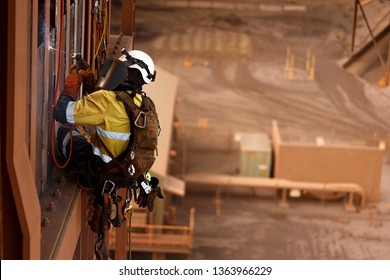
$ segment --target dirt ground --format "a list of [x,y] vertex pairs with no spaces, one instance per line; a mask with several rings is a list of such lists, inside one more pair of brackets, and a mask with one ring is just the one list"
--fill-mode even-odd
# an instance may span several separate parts
[[[349,53],[353,14],[352,1],[296,1],[299,9],[285,10],[288,1],[273,1],[271,5],[255,10],[243,6],[238,9],[223,9],[155,7],[146,3],[137,5],[135,47],[151,54],[157,65],[179,77],[176,114],[181,126],[172,145],[178,152],[176,159],[172,160],[170,173],[179,176],[186,172],[200,172],[234,174],[238,167],[238,149],[233,139],[235,132],[270,132],[272,119],[276,119],[283,125],[299,131],[301,137],[332,135],[341,140],[366,140],[389,137],[390,129],[390,91],[376,86],[375,81],[362,78],[346,71],[340,66]],[[381,210],[367,209],[352,214],[344,211],[342,201],[328,202],[301,198],[292,201],[289,209],[278,208],[271,193],[256,194],[248,190],[234,190],[222,193],[222,216],[215,216],[215,192],[213,188],[187,185],[185,197],[177,200],[178,222],[188,223],[189,207],[197,208],[192,259],[390,259],[390,214],[386,206],[390,204],[390,165],[384,162],[381,192]],[[373,5],[366,11],[371,18],[389,8],[389,2],[377,0],[378,6]],[[310,74],[305,69],[308,54],[315,56],[315,71]],[[287,53],[294,55],[294,72],[285,70]],[[361,17],[358,26],[363,26]]]

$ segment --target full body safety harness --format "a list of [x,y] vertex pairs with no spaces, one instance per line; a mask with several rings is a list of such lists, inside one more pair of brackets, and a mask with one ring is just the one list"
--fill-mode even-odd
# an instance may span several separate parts
[[[156,195],[163,199],[161,192],[158,194],[159,187],[157,186],[158,181],[152,185],[149,184],[150,176],[148,173],[135,179],[127,180],[123,183],[117,186],[112,180],[105,180],[99,193],[101,201],[96,204],[94,214],[91,221],[89,223],[93,232],[97,233],[97,240],[94,246],[95,255],[97,260],[108,260],[108,250],[106,237],[111,225],[118,228],[122,226],[126,220],[130,220],[133,209],[132,202],[132,196],[135,202],[140,203],[140,207],[147,207],[150,212],[153,211],[154,198],[151,200],[149,199],[142,201],[143,194],[149,194],[154,190],[156,191]],[[126,198],[122,207],[121,206],[122,218],[119,212],[119,204],[122,200],[122,197],[118,195],[118,188],[126,188]],[[139,193],[137,196],[137,189],[139,189]]]
[[121,203],[122,197],[117,194],[117,189],[114,182],[106,180],[103,185],[101,191],[101,196],[102,200],[101,204],[97,204],[95,210],[93,219],[99,219],[91,224],[91,230],[97,233],[97,239],[94,246],[95,255],[97,260],[108,260],[108,252],[106,234],[109,231],[111,224],[115,227],[120,227],[125,221],[130,219],[132,210],[132,206],[131,201],[132,194],[131,185],[127,186],[126,194],[126,198],[125,202],[122,207],[122,212],[123,218],[121,219],[118,209],[119,201]]

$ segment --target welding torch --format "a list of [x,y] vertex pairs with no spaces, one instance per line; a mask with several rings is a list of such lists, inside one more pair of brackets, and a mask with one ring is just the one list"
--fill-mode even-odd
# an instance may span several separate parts
[[76,60],[76,70],[77,72],[81,70],[88,70],[90,67],[86,61],[82,58],[81,53],[73,53],[72,52],[71,57]]

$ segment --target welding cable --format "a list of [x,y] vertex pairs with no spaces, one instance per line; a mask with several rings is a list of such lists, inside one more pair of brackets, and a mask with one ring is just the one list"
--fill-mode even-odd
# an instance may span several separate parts
[[[63,55],[59,50],[58,55],[58,63],[56,81],[56,85],[53,99],[52,110],[51,136],[51,146],[52,158],[56,166],[61,169],[66,167],[69,163],[71,158],[73,145],[72,144],[72,125],[70,125],[70,148],[69,155],[65,163],[62,165],[58,162],[56,157],[55,154],[55,144],[54,137],[55,133],[54,132],[55,121],[54,114],[56,105],[57,97],[58,99],[59,83],[60,71],[62,67],[62,55]],[[59,45],[58,49],[62,48],[63,34],[64,12],[64,0],[61,0],[61,16],[60,20],[59,39]]]
[[94,65],[95,60],[98,54],[100,48],[103,41],[106,30],[107,20],[108,15],[107,14],[108,10],[107,12],[107,7],[108,3],[106,3],[105,8],[104,23],[103,28],[102,35],[100,39],[99,43],[94,56],[92,61],[91,65]]

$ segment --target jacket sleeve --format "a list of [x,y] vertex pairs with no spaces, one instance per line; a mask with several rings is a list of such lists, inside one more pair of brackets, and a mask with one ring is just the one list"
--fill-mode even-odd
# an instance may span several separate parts
[[108,110],[110,109],[110,104],[109,93],[105,91],[97,91],[88,95],[77,101],[69,101],[66,107],[65,114],[67,123],[82,125],[98,125],[103,123]]
[[61,96],[59,100],[58,99],[57,104],[55,108],[55,119],[59,122],[63,123],[63,124],[67,123],[66,114],[66,110],[69,103],[73,101],[71,97],[67,96]]

